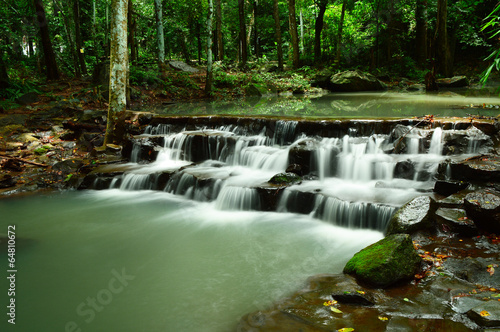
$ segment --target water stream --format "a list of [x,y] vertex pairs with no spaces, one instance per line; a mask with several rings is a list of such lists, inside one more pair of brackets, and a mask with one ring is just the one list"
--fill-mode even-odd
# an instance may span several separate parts
[[[381,238],[387,222],[397,208],[413,197],[430,193],[439,162],[444,161],[445,138],[451,135],[461,135],[469,142],[462,154],[469,155],[480,153],[484,148],[485,136],[475,128],[460,131],[438,128],[422,129],[406,127],[405,150],[391,154],[396,142],[390,133],[364,135],[353,130],[339,137],[320,137],[299,132],[297,120],[279,120],[272,129],[264,127],[253,131],[241,126],[200,126],[194,129],[175,130],[168,124],[149,127],[132,148],[130,164],[109,167],[120,172],[111,179],[103,180],[102,174],[93,180],[94,187],[107,190],[88,190],[19,199],[0,199],[1,232],[5,233],[8,225],[16,224],[17,246],[16,331],[233,331],[242,315],[262,308],[300,287],[309,276],[321,273],[339,273],[354,253]],[[301,183],[277,190],[266,183],[272,176],[286,170],[299,149],[309,153],[302,166],[308,169]],[[157,154],[152,163],[141,159],[143,141],[159,142],[154,149]],[[412,161],[412,170],[403,176],[398,169]],[[0,322],[0,331],[10,331],[12,327],[3,318]],[[7,278],[0,278],[0,289],[3,294],[8,288]],[[273,194],[278,198],[273,211],[268,209]],[[6,250],[1,250],[0,260],[7,262]],[[266,190],[276,190],[269,196],[262,196]]]

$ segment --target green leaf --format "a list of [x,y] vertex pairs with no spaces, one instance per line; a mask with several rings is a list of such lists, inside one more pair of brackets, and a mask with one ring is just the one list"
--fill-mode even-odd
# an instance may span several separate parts
[[332,312],[341,314],[344,313],[340,310],[334,307],[330,307],[330,309]]

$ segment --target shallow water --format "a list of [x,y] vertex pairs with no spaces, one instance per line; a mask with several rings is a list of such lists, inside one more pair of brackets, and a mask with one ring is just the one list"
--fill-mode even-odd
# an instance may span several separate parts
[[[17,244],[16,249],[16,329],[8,325],[4,313],[0,324],[1,330],[30,331],[72,331],[74,325],[84,331],[233,331],[241,315],[265,307],[275,300],[300,287],[308,276],[319,273],[337,273],[354,253],[383,236],[380,232],[368,230],[349,230],[302,215],[286,213],[223,211],[216,210],[213,203],[194,203],[164,192],[106,190],[59,194],[48,197],[0,200],[1,231],[6,234],[8,225],[16,225]],[[0,288],[4,296],[9,286],[5,277],[0,280]],[[6,250],[1,250],[0,260],[7,262]]]

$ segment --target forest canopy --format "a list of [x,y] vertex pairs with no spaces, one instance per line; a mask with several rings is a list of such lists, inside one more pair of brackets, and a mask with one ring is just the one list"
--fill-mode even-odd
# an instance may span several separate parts
[[[362,0],[265,0],[213,1],[213,19],[208,30],[209,1],[197,0],[129,0],[128,5],[128,39],[129,59],[132,81],[147,81],[146,68],[153,68],[165,59],[178,59],[190,64],[201,66],[207,63],[207,39],[209,30],[213,40],[211,49],[215,63],[215,70],[236,67],[244,70],[254,63],[275,65],[277,70],[302,67],[338,70],[357,68],[377,73],[386,72],[391,75],[422,78],[424,73],[433,69],[443,76],[453,75],[457,64],[466,64],[480,71],[484,70],[492,60],[484,61],[489,54],[498,48],[498,38],[490,38],[497,28],[494,24],[485,27],[485,20],[497,4],[497,0]],[[26,83],[35,79],[78,78],[89,75],[102,63],[108,61],[110,48],[111,1],[50,0],[29,0],[9,1],[1,0],[0,7],[2,19],[0,23],[0,88],[4,89],[20,80]],[[160,36],[160,24],[163,31]]]

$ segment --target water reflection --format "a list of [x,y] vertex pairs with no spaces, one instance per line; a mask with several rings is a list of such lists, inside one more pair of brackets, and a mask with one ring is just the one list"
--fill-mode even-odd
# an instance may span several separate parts
[[442,92],[435,94],[427,94],[389,91],[385,92],[339,93],[331,93],[320,95],[282,96],[256,97],[227,101],[198,102],[190,103],[174,104],[153,110],[161,114],[178,115],[260,115],[292,117],[360,118],[394,118],[421,116],[431,114],[442,117],[466,117],[471,114],[482,116],[496,116],[499,112],[500,98],[484,96],[471,96],[472,92],[461,94],[455,92],[464,92],[458,90],[454,92]]

